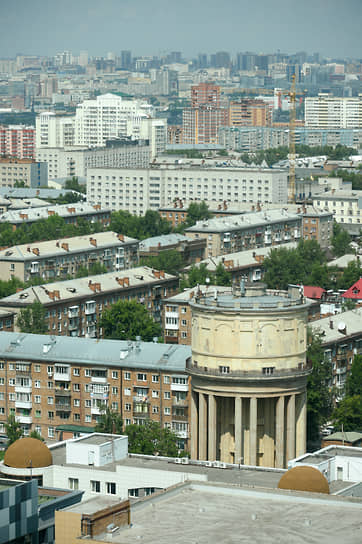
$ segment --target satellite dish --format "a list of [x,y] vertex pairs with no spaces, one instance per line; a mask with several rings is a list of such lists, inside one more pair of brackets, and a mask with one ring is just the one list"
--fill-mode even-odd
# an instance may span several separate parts
[[338,330],[340,331],[344,331],[346,328],[346,324],[343,322],[339,322],[338,326]]

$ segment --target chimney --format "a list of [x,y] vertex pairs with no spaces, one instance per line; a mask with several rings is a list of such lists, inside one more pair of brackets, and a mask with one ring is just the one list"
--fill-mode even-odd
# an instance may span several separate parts
[[65,242],[64,241],[61,245],[62,249],[63,249],[68,252],[69,250],[69,244]]
[[97,247],[97,242],[95,238],[90,237],[89,241],[91,242],[89,243],[95,247]]
[[93,204],[93,208],[96,210],[100,210],[101,208],[102,207],[98,204],[94,205]]
[[32,248],[32,252],[36,255],[39,256],[40,253],[39,248]]
[[56,247],[58,247],[59,249],[60,245],[59,241],[58,240],[56,243]]
[[130,283],[129,278],[127,277],[123,279],[123,286],[125,287],[129,287]]
[[122,234],[118,234],[117,237],[119,241],[124,242],[124,235]]
[[19,214],[21,220],[22,218],[23,220],[28,219],[28,214],[22,213]]
[[254,250],[252,254],[253,258],[257,257],[256,256],[256,252]]
[[331,321],[330,319],[329,324],[330,329],[333,329],[334,328],[334,324],[332,319]]
[[73,207],[68,207],[67,210],[70,214],[73,213],[75,213],[75,208]]
[[29,247],[27,247],[27,252],[31,252],[31,248]]
[[165,278],[165,273],[162,269],[159,273],[159,277],[161,278]]
[[53,210],[48,210],[48,216],[54,216],[55,215],[55,211]]

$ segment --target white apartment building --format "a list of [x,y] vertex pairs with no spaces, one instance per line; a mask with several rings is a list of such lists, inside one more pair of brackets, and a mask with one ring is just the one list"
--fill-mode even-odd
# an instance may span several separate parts
[[351,191],[343,190],[333,190],[319,194],[313,195],[313,206],[317,209],[333,213],[335,221],[345,225],[346,229],[352,233],[355,231],[359,233],[362,221],[362,191],[355,190]]
[[150,145],[145,142],[135,140],[128,142],[116,142],[111,145],[99,148],[95,148],[89,149],[88,147],[74,146],[64,148],[60,147],[42,147],[36,149],[36,157],[39,162],[46,162],[48,165],[48,179],[53,180],[75,176],[83,178],[87,176],[87,169],[90,167],[104,167],[125,168],[148,167],[150,160]]
[[105,145],[106,140],[127,136],[127,122],[131,121],[134,128],[134,134],[141,123],[142,119],[151,117],[153,113],[153,107],[149,104],[134,100],[126,100],[116,95],[111,94],[99,95],[95,100],[86,100],[77,106],[75,118],[75,145],[86,145],[90,147],[97,147]]
[[50,147],[52,148],[69,146],[74,145],[74,116],[61,116],[57,115],[53,112],[43,112],[38,115],[36,119],[36,149]]
[[344,128],[355,129],[362,128],[362,95],[355,97],[334,97],[327,93],[321,93],[316,97],[307,97],[305,100],[305,126],[309,128],[322,129]]
[[99,204],[113,210],[127,210],[136,215],[144,215],[148,209],[156,210],[160,207],[164,206],[176,199],[197,201],[232,202],[271,204],[287,204],[287,173],[283,170],[260,168],[241,168],[221,167],[217,168],[183,167],[179,165],[167,168],[163,167],[144,169],[88,168],[87,175],[87,201],[93,205]]

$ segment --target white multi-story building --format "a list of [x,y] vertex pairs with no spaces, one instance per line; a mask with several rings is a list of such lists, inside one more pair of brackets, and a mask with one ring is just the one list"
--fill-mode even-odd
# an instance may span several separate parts
[[129,210],[132,214],[143,215],[149,209],[157,209],[170,203],[175,199],[199,201],[232,202],[283,204],[287,203],[287,173],[283,170],[260,168],[209,168],[191,167],[183,168],[179,165],[167,168],[163,167],[142,169],[87,168],[87,201],[94,205],[99,204],[113,210]]
[[316,97],[308,97],[305,101],[305,126],[309,128],[322,129],[345,128],[362,128],[362,95],[355,97],[334,97],[327,93],[321,93]]
[[95,100],[86,100],[77,107],[75,118],[75,141],[76,145],[86,145],[91,147],[104,146],[107,140],[127,136],[127,122],[131,121],[135,131],[140,125],[142,119],[151,117],[154,108],[149,104],[134,100],[126,100],[116,95],[111,94],[99,95]]
[[52,112],[45,112],[39,114],[36,119],[36,148],[50,148],[70,146],[74,145],[74,116],[59,116]]
[[355,190],[351,191],[343,190],[333,190],[325,192],[313,196],[313,206],[317,209],[332,212],[335,220],[338,223],[344,224],[345,228],[353,234],[354,232],[358,234],[360,230],[362,221],[362,191]]

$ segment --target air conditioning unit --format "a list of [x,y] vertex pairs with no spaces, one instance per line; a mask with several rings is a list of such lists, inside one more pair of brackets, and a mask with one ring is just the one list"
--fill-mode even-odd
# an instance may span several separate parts
[[175,463],[180,464],[182,463],[182,458],[175,458]]
[[210,461],[206,461],[205,464],[205,466],[210,467],[214,466],[212,465],[214,464]]
[[219,464],[219,468],[223,468],[223,469],[227,468],[227,464],[223,462],[220,462]]
[[187,457],[183,457],[185,458],[181,458],[182,465],[183,464],[189,464],[189,458]]

